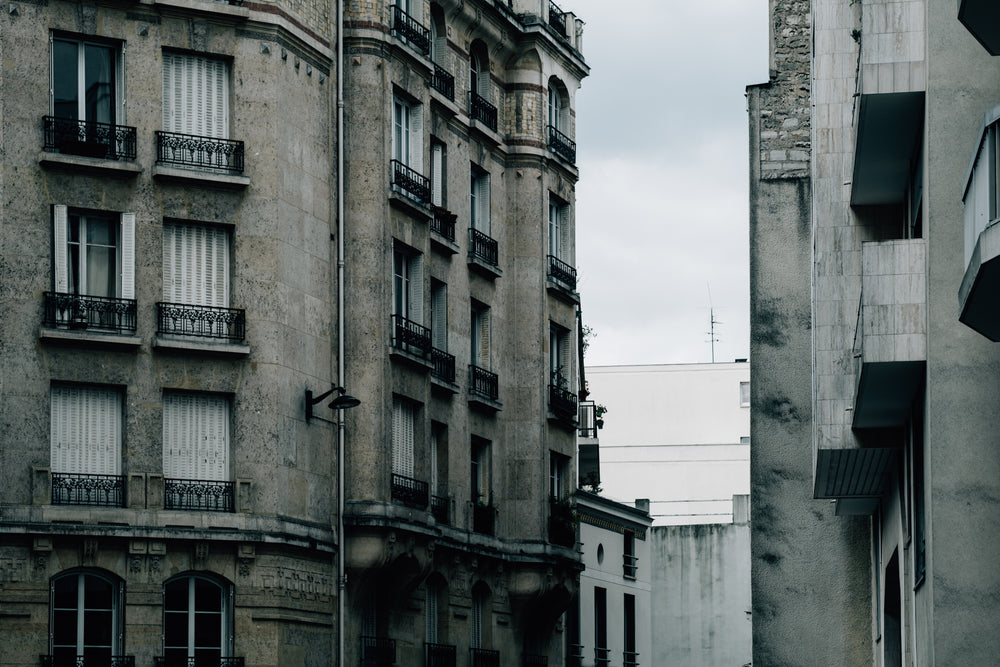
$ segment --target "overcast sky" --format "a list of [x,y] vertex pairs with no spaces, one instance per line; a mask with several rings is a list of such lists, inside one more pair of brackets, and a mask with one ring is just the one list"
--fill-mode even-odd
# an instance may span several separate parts
[[710,302],[716,319],[716,362],[749,356],[748,139],[745,86],[767,80],[767,0],[561,0],[560,6],[584,20],[583,52],[592,72],[576,95],[576,137],[581,178],[577,188],[577,267],[584,323],[595,330],[587,354],[587,365],[689,363],[710,361]]

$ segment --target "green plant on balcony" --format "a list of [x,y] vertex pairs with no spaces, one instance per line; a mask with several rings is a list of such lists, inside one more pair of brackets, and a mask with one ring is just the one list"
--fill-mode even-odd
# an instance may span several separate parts
[[595,404],[595,424],[598,429],[603,428],[604,422],[603,415],[608,412],[607,408],[602,404]]

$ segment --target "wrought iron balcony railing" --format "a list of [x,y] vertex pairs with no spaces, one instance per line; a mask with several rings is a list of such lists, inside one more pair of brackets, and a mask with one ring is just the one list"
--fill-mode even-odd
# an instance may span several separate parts
[[630,651],[624,651],[623,654],[623,667],[639,667],[639,663],[638,659],[639,653]]
[[41,667],[135,667],[135,656],[104,656],[98,657],[39,655]]
[[154,661],[155,667],[244,667],[246,660],[242,657],[208,657],[204,656],[192,657],[155,656]]
[[483,97],[474,91],[469,91],[470,100],[469,113],[471,118],[484,124],[496,133],[498,125],[497,119],[499,115],[496,107]]
[[574,393],[556,385],[549,384],[549,405],[553,412],[559,417],[568,421],[573,421],[578,417],[577,397]]
[[597,438],[596,413],[596,407],[594,401],[584,401],[579,403],[578,423],[579,427],[578,432],[579,437],[584,438]]
[[430,50],[430,30],[406,12],[399,5],[391,5],[392,17],[392,28],[395,33],[421,53],[427,55]]
[[473,532],[491,536],[495,534],[495,528],[496,510],[492,504],[484,504],[479,499],[473,503]]
[[432,643],[425,643],[425,667],[456,667],[457,658],[456,655],[456,646]]
[[390,667],[395,664],[396,658],[396,645],[394,640],[386,638],[367,636],[361,636],[361,667]]
[[164,479],[164,508],[172,510],[188,510],[230,512],[234,512],[234,481],[225,481],[182,479]]
[[595,648],[595,667],[609,667],[611,661],[610,658],[610,649],[606,648]]
[[124,507],[124,476],[113,475],[64,473],[53,472],[51,476],[52,504],[104,506],[102,507]]
[[552,255],[548,255],[548,276],[559,282],[571,290],[575,290],[577,285],[577,273],[575,268]]
[[51,328],[64,327],[72,329],[101,331],[119,333],[136,332],[137,304],[134,299],[127,299],[77,295],[62,293],[44,292],[44,325]]
[[432,345],[431,330],[400,315],[393,315],[393,347],[426,359],[431,353]]
[[469,365],[470,379],[469,389],[470,393],[489,400],[494,401],[498,400],[499,393],[498,388],[498,375],[476,365]]
[[549,124],[548,129],[548,145],[551,150],[562,157],[571,164],[575,164],[576,152],[576,143],[553,126]]
[[454,101],[455,80],[453,75],[435,62],[434,67],[431,77],[431,87],[439,92],[449,100]]
[[623,554],[623,577],[630,579],[635,579],[637,575],[637,565],[638,559],[635,555],[627,554]]
[[391,479],[391,494],[393,499],[401,501],[405,505],[417,509],[424,509],[428,506],[429,498],[429,487],[428,483],[420,480],[393,473]]
[[534,654],[523,654],[522,667],[547,667],[548,663],[548,659],[547,656]]
[[445,524],[449,524],[449,507],[450,503],[448,498],[434,495],[432,495],[430,501],[431,512],[434,518],[438,523]]
[[456,377],[456,365],[455,356],[436,348],[432,348],[431,355],[434,367],[431,372],[433,377],[448,383],[454,384]]
[[112,160],[135,160],[137,140],[136,128],[92,121],[69,119],[47,116],[43,116],[44,132],[44,150],[74,155]]
[[431,222],[431,231],[438,234],[453,243],[456,241],[455,228],[457,215],[438,205],[433,208],[433,216]]
[[564,12],[554,3],[550,1],[549,4],[549,10],[548,21],[550,26],[560,35],[567,36],[566,23]]
[[245,311],[241,309],[226,308],[175,303],[159,302],[157,306],[158,312],[158,334],[164,334],[224,339],[234,342],[244,341],[246,324]]
[[500,667],[500,654],[498,650],[494,650],[478,648],[470,648],[470,667]]
[[498,267],[498,242],[486,234],[471,227],[469,231],[470,236],[469,255],[478,259],[491,266]]
[[392,160],[392,185],[396,188],[422,204],[429,202],[430,198],[430,180],[398,160]]
[[162,131],[156,131],[157,163],[197,169],[227,172],[233,174],[243,174],[245,150],[243,141],[215,138]]

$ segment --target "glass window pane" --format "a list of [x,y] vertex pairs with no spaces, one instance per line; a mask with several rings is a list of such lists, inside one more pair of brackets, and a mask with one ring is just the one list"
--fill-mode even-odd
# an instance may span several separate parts
[[164,587],[164,606],[165,610],[182,611],[186,612],[188,608],[188,578],[168,582]]
[[112,640],[112,611],[95,611],[89,610],[85,613],[84,620],[84,645],[95,647],[110,647]]
[[178,612],[165,612],[164,617],[164,645],[168,647],[183,647],[187,646],[187,614]]
[[216,584],[206,579],[195,578],[195,609],[198,611],[221,611],[222,605],[221,588]]
[[116,249],[99,246],[88,246],[87,251],[87,282],[85,293],[92,296],[113,297],[117,295],[116,284],[117,271],[116,266]]
[[85,48],[85,104],[86,120],[113,124],[113,51],[108,47],[87,44]]
[[87,243],[91,245],[101,245],[114,247],[116,244],[116,225],[110,220],[106,218],[87,216]]
[[78,580],[76,575],[62,577],[56,580],[54,584],[53,600],[52,604],[55,609],[75,609],[77,605],[78,586],[77,582]]
[[72,646],[75,650],[77,624],[75,611],[70,611],[58,610],[53,612],[53,627],[52,629],[54,646]]
[[90,575],[84,575],[84,605],[86,609],[95,609],[108,610],[112,609],[113,603],[113,585],[109,582],[101,578]]
[[221,644],[221,624],[222,618],[221,614],[213,613],[197,613],[195,621],[195,647],[219,647]]
[[56,40],[53,44],[53,113],[56,117],[78,119],[78,67],[77,63],[78,43]]

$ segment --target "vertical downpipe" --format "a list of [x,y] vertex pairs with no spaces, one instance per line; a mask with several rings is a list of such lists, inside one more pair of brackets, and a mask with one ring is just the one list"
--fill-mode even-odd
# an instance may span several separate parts
[[[337,196],[337,307],[338,329],[338,361],[337,382],[340,387],[345,387],[345,316],[344,309],[345,297],[344,190],[344,119],[343,42],[344,0],[337,0],[336,53],[336,70],[337,84],[336,88]],[[340,409],[337,418],[338,428],[337,477],[338,508],[337,519],[338,559],[338,656],[337,667],[343,667],[345,646],[344,629],[345,600],[346,590],[344,511],[345,475],[345,433],[344,410]]]

